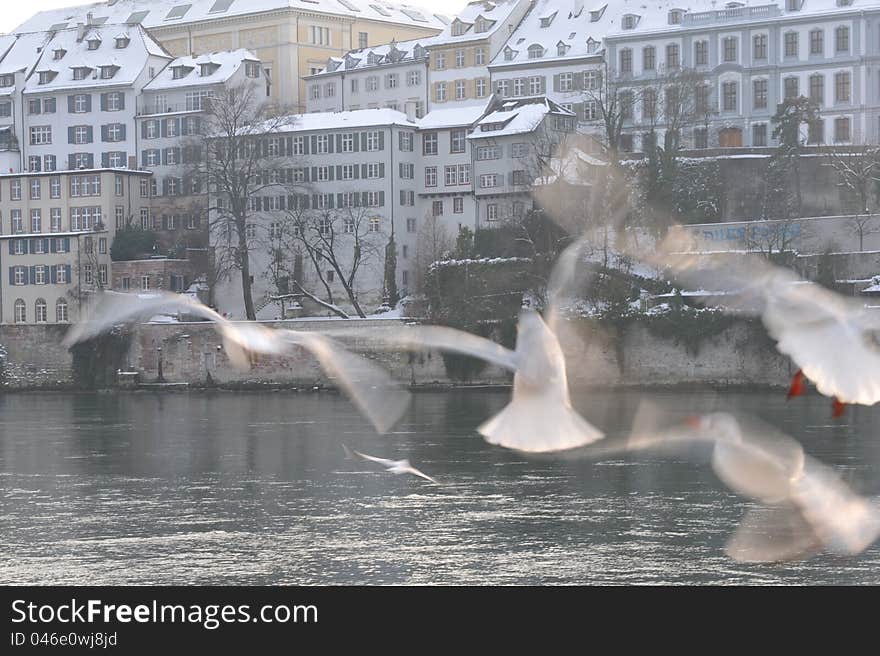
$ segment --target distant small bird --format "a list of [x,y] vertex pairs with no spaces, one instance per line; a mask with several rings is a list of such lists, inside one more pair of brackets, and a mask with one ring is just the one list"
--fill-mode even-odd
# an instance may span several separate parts
[[437,485],[443,485],[435,479],[425,474],[419,470],[413,467],[408,459],[400,460],[395,460],[385,459],[369,455],[350,449],[343,444],[347,457],[351,458],[354,455],[366,460],[376,462],[385,467],[390,473],[399,474],[411,474],[427,480]]
[[[691,417],[683,424],[664,429],[650,416],[657,413],[646,404],[642,404],[640,425],[621,448],[632,451],[703,442],[712,445],[711,464],[718,477],[735,492],[761,503],[762,507],[748,512],[726,546],[725,552],[737,561],[766,562],[803,558],[823,550],[842,555],[859,554],[880,537],[880,508],[875,501],[855,494],[832,469],[805,454],[799,443],[790,437],[753,419],[737,418],[730,414],[719,412]],[[614,447],[605,447],[605,453],[611,452]]]
[[759,315],[780,352],[790,357],[799,367],[792,380],[788,395],[789,399],[805,392],[804,378],[814,383],[819,392],[833,399],[833,414],[840,417],[846,404],[872,405],[880,401],[880,312],[866,308],[864,303],[838,294],[819,285],[802,279],[792,270],[774,265],[764,258],[753,255],[716,256],[713,260],[694,252],[682,252],[694,249],[692,238],[675,233],[659,248],[658,255],[647,257],[652,261],[670,266],[676,277],[694,288],[727,292],[715,303],[724,309]]
[[248,368],[255,354],[282,356],[297,346],[304,348],[316,358],[322,367],[346,393],[380,433],[387,432],[405,412],[410,400],[410,394],[401,388],[384,369],[364,358],[351,353],[335,341],[316,332],[273,329],[254,322],[232,322],[190,297],[169,293],[158,293],[143,297],[138,295],[105,291],[91,314],[82,321],[71,326],[62,343],[68,347],[96,336],[111,329],[114,325],[144,320],[161,313],[185,313],[202,317],[213,322],[213,326],[222,336],[225,351],[233,365],[239,368]]

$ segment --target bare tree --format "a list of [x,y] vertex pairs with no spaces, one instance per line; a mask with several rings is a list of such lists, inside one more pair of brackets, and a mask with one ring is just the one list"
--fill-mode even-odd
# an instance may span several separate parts
[[426,293],[425,286],[430,278],[427,274],[432,264],[443,259],[452,252],[454,245],[452,237],[448,232],[440,217],[436,216],[428,210],[418,232],[415,259],[415,288],[418,293]]
[[864,237],[880,232],[880,226],[872,212],[876,210],[877,187],[880,182],[880,147],[873,146],[855,150],[844,151],[836,149],[829,152],[828,157],[829,164],[837,175],[837,186],[849,196],[857,199],[856,215],[847,221],[847,226],[852,234],[858,238],[860,251],[864,251]]
[[290,117],[266,103],[259,86],[252,82],[215,92],[206,102],[203,136],[193,146],[200,147],[204,156],[196,158],[197,163],[190,172],[190,176],[205,183],[211,193],[209,229],[219,247],[229,252],[218,254],[217,261],[223,262],[228,272],[237,270],[240,274],[246,317],[252,320],[256,318],[251,279],[251,252],[262,247],[253,237],[254,229],[250,221],[265,191],[284,188],[283,183],[273,176],[283,155],[293,154],[285,152],[284,141],[277,136],[278,131],[291,125]]
[[387,237],[381,227],[381,218],[357,200],[358,194],[342,195],[352,201],[348,207],[289,211],[288,215],[292,225],[292,233],[299,244],[303,253],[311,263],[317,278],[327,295],[327,307],[331,306],[340,317],[346,315],[336,304],[333,293],[332,283],[338,280],[356,314],[362,318],[366,316],[359,302],[357,289],[360,274],[366,269],[383,260],[383,250]]

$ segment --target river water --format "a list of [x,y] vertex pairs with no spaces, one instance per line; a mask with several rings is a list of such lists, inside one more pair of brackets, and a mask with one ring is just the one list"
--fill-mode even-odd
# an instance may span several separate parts
[[[880,584],[880,543],[854,558],[819,555],[804,561],[769,565],[739,564],[726,557],[723,545],[750,503],[724,488],[703,460],[656,453],[588,459],[525,456],[484,443],[474,427],[505,405],[509,392],[484,390],[416,393],[408,416],[387,436],[377,436],[344,397],[329,393],[261,392],[70,394],[0,394],[0,583],[13,584],[728,584]],[[880,445],[877,408],[850,408],[842,421],[831,422],[829,400],[814,395],[786,403],[782,392],[615,392],[577,394],[574,405],[611,436],[625,433],[641,398],[684,412],[724,407],[756,414],[800,440],[808,453],[837,468],[858,492],[880,495]],[[364,460],[346,460],[342,445],[384,458],[407,459],[445,484],[441,489],[413,476],[395,476]]]

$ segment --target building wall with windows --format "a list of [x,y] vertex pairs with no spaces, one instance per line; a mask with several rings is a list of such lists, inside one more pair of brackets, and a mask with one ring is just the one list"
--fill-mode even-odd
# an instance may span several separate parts
[[[418,180],[398,177],[401,167],[415,167],[420,158],[415,123],[409,122],[404,114],[388,109],[374,109],[335,114],[307,114],[296,116],[288,128],[280,129],[276,138],[284,145],[271,165],[277,173],[254,200],[247,231],[250,248],[254,298],[258,318],[272,318],[279,310],[267,299],[279,292],[271,273],[274,250],[293,244],[282,255],[287,258],[300,258],[303,285],[323,296],[323,285],[307,255],[290,235],[297,220],[304,219],[315,225],[323,218],[331,220],[333,233],[341,245],[336,252],[344,262],[349,259],[354,242],[347,235],[346,221],[357,221],[366,236],[365,244],[374,251],[354,282],[360,301],[370,310],[382,301],[384,270],[384,249],[393,231],[398,247],[398,286],[406,289],[410,275],[403,252],[415,253],[416,234],[407,230],[407,219],[414,216]],[[241,319],[244,315],[240,275],[237,271],[219,285],[216,296],[219,309]],[[213,210],[211,244],[220,254],[235,246],[236,233],[222,230],[223,210]],[[328,275],[329,267],[322,262],[322,272],[338,304],[347,306],[347,297],[337,274]],[[210,205],[222,207],[225,200],[211,198]]]
[[[803,134],[811,143],[840,144],[877,143],[880,132],[880,6],[843,0],[789,1],[777,4],[754,5],[732,2],[722,7],[703,1],[684,12],[669,1],[646,9],[632,10],[633,20],[606,35],[607,59],[620,89],[631,88],[636,99],[668,71],[682,69],[694,70],[703,77],[708,108],[703,121],[697,121],[684,132],[687,147],[775,146],[770,119],[785,97],[807,96],[819,103],[820,121]],[[631,134],[626,143],[637,150],[650,121],[638,99],[625,129]],[[657,50],[655,68],[645,68],[643,51],[651,46]]]
[[162,257],[141,260],[119,261],[113,263],[112,272],[112,289],[121,292],[142,292],[164,290],[180,293],[186,291],[198,273],[192,261],[188,259],[178,259]]
[[534,181],[542,174],[545,164],[550,162],[559,148],[576,129],[576,116],[547,98],[528,98],[520,100],[511,99],[498,102],[497,107],[480,120],[468,138],[474,153],[474,182],[476,209],[476,227],[485,228],[515,219],[521,219],[533,206],[532,190]]
[[358,47],[435,35],[444,28],[449,19],[439,14],[367,0],[315,0],[292,7],[289,0],[262,0],[257,4],[243,0],[119,0],[102,6],[91,5],[40,12],[15,29],[16,33],[47,31],[53,26],[72,27],[77,24],[137,23],[147,28],[173,56],[191,56],[226,50],[248,49],[261,60],[272,84],[266,88],[271,99],[295,111],[304,111],[305,84],[300,79],[324,67],[328,56],[339,56]]
[[139,180],[149,177],[149,173],[124,170],[92,169],[78,172],[0,174],[0,267],[3,273],[0,283],[0,323],[52,323],[76,321],[88,296],[100,287],[109,288],[112,274],[110,251],[119,218],[137,214],[143,203],[138,194]]

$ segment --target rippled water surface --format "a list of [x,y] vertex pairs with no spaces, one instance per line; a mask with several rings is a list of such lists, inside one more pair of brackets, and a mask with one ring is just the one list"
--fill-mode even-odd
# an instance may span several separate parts
[[[507,391],[463,390],[446,393],[418,393],[406,418],[387,436],[377,436],[343,397],[330,394],[275,393],[10,394],[0,397],[0,582],[9,584],[721,584],[880,584],[880,544],[856,557],[817,556],[805,561],[778,565],[741,565],[726,558],[722,547],[749,503],[726,489],[702,460],[661,454],[576,460],[525,456],[485,444],[474,427],[506,404]],[[880,438],[876,408],[851,408],[842,422],[832,424],[828,400],[814,395],[785,404],[783,392],[713,394],[689,392],[614,392],[577,394],[577,408],[612,436],[627,431],[641,397],[687,412],[722,406],[754,413],[800,439],[810,454],[835,466],[860,493],[880,495]],[[391,475],[369,462],[345,460],[342,444],[380,457],[405,458],[448,485],[440,489],[416,477]]]

